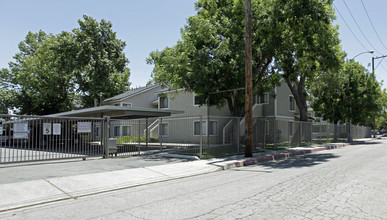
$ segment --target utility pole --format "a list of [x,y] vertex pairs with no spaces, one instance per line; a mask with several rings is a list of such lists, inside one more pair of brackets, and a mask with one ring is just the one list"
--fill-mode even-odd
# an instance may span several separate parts
[[252,24],[251,17],[252,19],[251,0],[245,0],[245,23],[246,28],[245,41],[245,113],[246,111],[245,118],[245,157],[252,157],[253,155],[252,151],[253,137],[252,132],[253,134],[252,117],[252,104],[253,100],[252,89],[252,33],[251,35]]

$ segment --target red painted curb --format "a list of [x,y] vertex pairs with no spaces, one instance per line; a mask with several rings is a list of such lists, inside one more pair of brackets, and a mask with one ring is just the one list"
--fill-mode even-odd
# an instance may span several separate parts
[[326,150],[336,149],[342,147],[348,146],[350,144],[348,143],[343,143],[339,144],[336,144],[325,146],[320,147],[308,150],[301,150],[290,153],[285,153],[257,158],[248,159],[243,161],[237,162],[235,162],[225,165],[229,168],[244,166],[247,166],[256,164],[260,162],[272,160],[276,160],[286,158],[307,154],[319,151]]

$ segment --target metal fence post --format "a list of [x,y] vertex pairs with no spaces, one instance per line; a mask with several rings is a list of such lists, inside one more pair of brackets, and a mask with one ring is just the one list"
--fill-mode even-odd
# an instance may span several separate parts
[[237,151],[238,155],[240,152],[240,121],[241,119],[239,118],[235,119],[237,120],[236,123],[237,121],[236,125],[237,129],[236,128],[237,132],[236,139],[237,147]]
[[103,140],[104,144],[103,142],[104,150],[104,155],[103,157],[105,158],[109,156],[109,145],[108,147],[110,132],[109,133],[110,129],[110,117],[108,116],[105,117],[104,126],[104,136]]
[[299,123],[298,128],[300,131],[298,134],[298,146],[301,147],[302,137],[302,122],[301,121],[297,122]]
[[202,131],[203,133],[202,129],[203,121],[203,117],[201,114],[200,119],[200,129],[199,127],[200,139],[199,154],[200,159],[202,157],[203,149],[203,138]]
[[141,121],[139,118],[138,123],[138,155],[142,154],[141,153]]
[[146,138],[145,136],[146,142],[146,149],[148,149],[148,118],[146,118],[146,130],[145,128],[146,132]]
[[266,149],[266,128],[267,130],[266,125],[266,118],[265,116],[264,120],[263,124],[264,123],[263,125],[264,131],[263,135],[264,149]]
[[162,118],[160,118],[159,121],[159,129],[157,130],[159,130],[158,134],[159,132],[159,136],[160,148],[160,152],[161,152],[163,148],[162,143],[163,145],[162,136],[163,134],[161,128],[162,130]]
[[290,143],[291,129],[292,126],[291,121],[288,121],[288,148],[290,148]]
[[273,119],[273,149],[277,149],[277,125],[276,127],[277,123],[276,125],[277,120],[275,119]]

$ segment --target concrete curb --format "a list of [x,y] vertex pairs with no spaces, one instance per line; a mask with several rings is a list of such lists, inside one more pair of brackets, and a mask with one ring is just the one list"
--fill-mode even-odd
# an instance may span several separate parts
[[184,155],[175,154],[165,153],[159,153],[159,156],[173,158],[187,159],[190,160],[200,160],[200,158],[196,156]]
[[262,157],[252,158],[234,162],[229,163],[222,165],[221,166],[223,170],[230,169],[237,167],[247,166],[252,165],[259,164],[257,163],[273,160],[285,159],[287,158],[297,156],[311,153],[324,150],[329,150],[344,147],[349,145],[349,143],[341,143],[337,144],[330,144],[321,146],[311,149],[297,150],[293,152],[276,154]]

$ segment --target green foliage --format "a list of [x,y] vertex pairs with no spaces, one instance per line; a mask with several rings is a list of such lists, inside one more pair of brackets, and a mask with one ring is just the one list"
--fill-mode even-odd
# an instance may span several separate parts
[[[245,14],[243,1],[225,0],[220,1],[206,0],[200,0],[196,3],[197,15],[188,18],[187,24],[181,31],[181,39],[174,47],[168,47],[161,51],[152,52],[147,60],[149,64],[154,64],[153,77],[155,82],[167,85],[172,89],[184,88],[189,91],[195,92],[200,100],[206,100],[209,94],[214,92],[241,88],[245,86],[245,67],[244,24]],[[272,73],[271,65],[274,51],[271,41],[276,30],[272,28],[273,22],[269,2],[259,1],[253,1],[253,14],[256,19],[253,23],[253,72],[255,92],[260,93],[272,87],[278,82],[278,78],[267,77]],[[210,95],[214,99],[213,105],[222,105],[227,103],[230,110],[234,115],[240,116],[244,114],[244,93],[242,89],[235,93],[219,93]]]
[[[338,38],[336,29],[332,27],[333,11],[331,7],[332,1],[310,0],[252,0],[253,63],[253,85],[255,94],[261,94],[278,84],[280,77],[279,73],[284,73],[284,77],[290,84],[295,82],[296,87],[292,90],[298,107],[303,110],[301,117],[303,121],[306,117],[306,100],[307,94],[305,86],[308,78],[312,79],[319,73],[337,64]],[[226,0],[200,0],[196,3],[197,15],[188,18],[187,24],[181,31],[181,39],[174,47],[168,47],[161,51],[152,52],[147,62],[155,65],[153,72],[153,78],[155,82],[167,85],[173,89],[184,88],[195,93],[204,99],[214,92],[240,88],[245,86],[245,16],[244,1]],[[227,103],[233,115],[244,116],[244,92],[241,90],[236,93],[219,93],[215,95],[216,105]]]
[[377,115],[376,113],[376,118],[375,122],[376,124],[376,128],[380,130],[381,129],[387,130],[387,93],[386,89],[385,89],[381,92],[381,96],[379,100],[380,101],[379,104],[382,108],[382,109]]
[[292,92],[299,110],[300,110],[300,121],[307,121],[307,105],[306,101],[308,96],[307,85],[317,77],[324,74],[329,70],[333,70],[339,68],[339,63],[338,54],[340,50],[338,34],[337,30],[332,24],[334,17],[331,0],[281,0],[276,1],[275,12],[279,30],[282,34],[282,39],[279,44],[275,59],[276,65],[280,71],[283,71],[283,76]]
[[[118,138],[117,139],[117,144],[132,143],[138,143],[138,137],[132,136],[123,136]],[[158,138],[149,138],[149,142],[152,143],[158,143]],[[140,142],[146,142],[146,137],[142,136],[140,138]]]
[[63,32],[57,35],[47,34],[43,31],[36,33],[29,32],[24,40],[19,45],[19,51],[14,57],[14,62],[10,62],[8,70],[1,70],[0,76],[4,85],[0,91],[2,98],[0,105],[4,109],[13,107],[19,109],[21,114],[32,114],[43,115],[72,110],[76,107],[93,107],[95,97],[99,99],[98,93],[102,92],[104,97],[110,97],[127,90],[130,84],[128,80],[130,75],[129,69],[125,67],[128,61],[123,52],[126,43],[116,38],[116,34],[111,30],[112,24],[103,20],[99,22],[88,16],[84,16],[84,21],[78,20],[80,27],[70,32]]
[[382,95],[380,85],[376,80],[374,74],[368,72],[365,67],[356,62],[351,61],[343,64],[341,69],[338,72],[321,75],[313,84],[311,91],[313,95],[312,104],[312,108],[316,111],[317,115],[330,122],[336,123],[352,120],[352,124],[363,125],[372,125],[373,114],[381,111],[381,107],[380,103]]
[[[84,15],[82,20],[78,21],[80,27],[73,30],[73,39],[70,39],[73,47],[69,48],[68,42],[64,42],[65,50],[70,56],[64,61],[72,66],[72,70],[75,76],[75,80],[78,85],[78,90],[81,94],[82,102],[84,107],[92,107],[94,104],[94,99],[99,99],[99,93],[102,92],[104,97],[110,97],[123,92],[129,88],[129,79],[130,73],[129,69],[125,67],[128,61],[123,51],[127,43],[116,38],[116,33],[112,31],[112,24],[102,19],[100,23],[91,17]],[[63,46],[59,43],[58,47]]]
[[9,91],[13,91],[11,96],[6,97],[8,108],[13,107],[18,108],[21,114],[36,114],[41,115],[56,112],[71,110],[71,101],[69,92],[71,88],[70,83],[71,76],[65,72],[61,71],[58,67],[56,58],[53,51],[50,49],[56,41],[56,37],[52,35],[48,35],[42,30],[37,33],[28,33],[24,41],[19,44],[19,50],[21,51],[14,56],[15,61],[9,63],[10,70],[3,70],[1,77],[6,84]]

